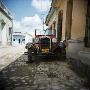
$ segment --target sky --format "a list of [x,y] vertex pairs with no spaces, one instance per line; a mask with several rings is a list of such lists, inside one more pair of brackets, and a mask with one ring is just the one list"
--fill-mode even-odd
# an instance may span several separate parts
[[[36,28],[37,32],[38,32],[42,31],[43,27],[42,24],[43,26],[43,19],[45,22],[46,15],[47,15],[51,5],[51,0],[2,0],[3,2],[9,10],[10,10],[13,17],[13,31],[16,32],[20,32],[24,33],[27,32],[32,34],[30,35],[33,35]],[[48,28],[45,26],[44,24],[44,28]]]

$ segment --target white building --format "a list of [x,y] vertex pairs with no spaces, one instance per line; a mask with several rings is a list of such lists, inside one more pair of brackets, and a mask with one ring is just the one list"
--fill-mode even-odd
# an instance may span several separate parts
[[33,41],[34,36],[33,36],[29,33],[26,32],[25,35],[25,44],[29,42],[32,43]]
[[0,1],[0,45],[11,45],[12,43],[12,33],[13,29],[12,31],[13,27],[13,22],[11,14],[5,5]]
[[14,32],[13,35],[13,43],[14,45],[21,44],[25,44],[25,35],[23,33],[19,32]]

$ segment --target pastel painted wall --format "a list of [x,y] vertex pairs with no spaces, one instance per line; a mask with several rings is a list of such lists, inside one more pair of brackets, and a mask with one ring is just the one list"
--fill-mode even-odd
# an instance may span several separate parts
[[29,42],[32,43],[32,40],[33,38],[27,34],[25,34],[25,44]]
[[19,35],[13,35],[13,43],[14,45],[21,44],[25,44],[25,36]]
[[85,35],[85,32],[86,20],[87,6],[87,0],[73,0],[73,5],[72,18],[72,22],[71,35],[71,39],[83,39]]
[[65,29],[66,19],[66,12],[67,4],[67,0],[59,1],[61,2],[60,4],[58,0],[58,3],[56,5],[57,7],[53,15],[50,19],[49,23],[48,24],[49,28],[53,23],[54,22],[56,22],[56,27],[55,25],[56,32],[57,34],[57,27],[58,19],[58,15],[61,10],[63,11],[63,15],[62,26],[62,40],[65,40],[65,31],[66,27]]

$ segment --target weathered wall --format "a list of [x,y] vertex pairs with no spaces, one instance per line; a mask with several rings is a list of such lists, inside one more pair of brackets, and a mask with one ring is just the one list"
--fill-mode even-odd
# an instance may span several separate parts
[[58,12],[61,10],[63,11],[63,15],[62,24],[62,40],[65,40],[65,30],[66,24],[65,26],[66,22],[66,14],[67,4],[67,0],[63,0],[61,4]]
[[67,1],[67,5],[66,18],[66,22],[65,26],[66,24],[65,36],[66,40],[69,40],[71,37],[71,32],[72,20],[72,12],[73,4],[73,0],[69,0]]
[[[85,33],[86,19],[87,5],[87,1],[85,0],[73,0],[73,7],[71,6],[66,6],[69,4],[67,4],[69,0],[63,0],[61,1],[59,2],[61,3],[54,4],[58,7],[57,8],[53,15],[50,19],[48,26],[50,27],[55,20],[56,22],[56,31],[57,29],[58,18],[58,14],[62,9],[63,13],[62,28],[62,40],[65,40],[66,34],[66,32],[68,35],[69,37],[69,34],[71,34],[69,38],[69,39],[78,40],[78,39],[82,41],[84,37]],[[68,17],[70,13],[71,17]],[[71,22],[68,21],[71,20]],[[67,32],[68,32],[69,32],[68,34]],[[70,9],[72,10],[69,10]]]
[[1,44],[1,21],[0,23],[0,46]]
[[86,0],[73,0],[73,7],[72,16],[72,20],[71,35],[71,40],[68,41],[67,54],[67,56],[75,58],[78,57],[79,53],[84,47],[84,42],[83,41],[85,34],[86,19],[87,5],[87,4]]
[[87,4],[86,0],[73,0],[73,5],[72,18],[72,22],[71,35],[71,39],[79,39],[77,38],[82,39],[83,39],[84,35],[85,35],[85,31],[86,19],[87,5]]
[[[11,20],[4,14],[0,11],[0,41],[2,45],[4,45],[11,44],[12,40],[12,35],[9,36],[9,28],[12,28],[12,20]],[[2,24],[1,26],[2,20],[5,22],[5,26],[3,28],[2,30]],[[12,33],[11,32],[11,34],[12,34]]]
[[[13,35],[13,39],[16,39],[14,40],[16,41],[13,40],[13,44],[25,44],[25,41],[22,40],[25,39],[25,36],[19,35]],[[20,41],[19,42],[19,40],[20,40]]]
[[[61,10],[63,11],[63,15],[62,28],[62,40],[65,40],[65,30],[66,18],[66,10],[67,4],[67,0],[63,0],[61,3],[57,3],[60,4],[57,6],[59,6],[56,11],[55,11],[48,24],[49,28],[53,23],[55,20],[56,22],[56,27],[55,25],[56,32],[57,34],[57,27],[58,19],[58,15]],[[57,38],[57,35],[56,36]]]
[[78,58],[78,56],[79,52],[83,49],[84,45],[83,41],[77,41],[69,40],[68,42],[68,46],[66,50],[67,52],[67,57],[70,58]]

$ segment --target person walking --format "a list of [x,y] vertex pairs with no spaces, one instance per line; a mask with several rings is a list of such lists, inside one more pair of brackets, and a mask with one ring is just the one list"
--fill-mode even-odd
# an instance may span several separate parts
[[63,42],[62,54],[64,59],[66,59],[66,48],[67,44],[65,39]]

